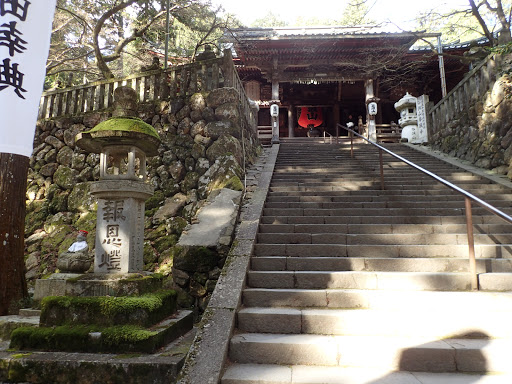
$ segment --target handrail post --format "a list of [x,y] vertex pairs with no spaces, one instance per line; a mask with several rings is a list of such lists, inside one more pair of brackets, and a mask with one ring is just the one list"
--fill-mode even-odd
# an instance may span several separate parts
[[380,148],[379,150],[379,154],[380,168],[381,186],[381,190],[385,190],[384,177],[383,160],[383,152]]
[[350,131],[349,133],[351,145],[351,158],[354,158],[353,142],[353,133]]
[[339,144],[339,127],[340,126],[336,125],[336,144]]
[[471,286],[473,290],[478,290],[478,279],[476,269],[475,249],[474,244],[473,223],[472,214],[471,199],[465,196],[465,207],[467,230],[468,241],[469,255],[469,269],[471,281]]

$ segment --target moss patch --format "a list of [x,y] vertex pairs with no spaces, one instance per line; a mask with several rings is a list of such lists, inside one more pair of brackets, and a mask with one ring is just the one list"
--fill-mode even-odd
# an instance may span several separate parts
[[[66,326],[34,328],[30,327],[19,328],[12,334],[10,348],[18,349],[28,349],[71,352],[75,351],[90,352],[114,352],[120,349],[131,351],[141,350],[143,352],[150,352],[155,348],[154,339],[158,332],[146,330],[145,328],[127,325],[123,326],[103,327],[95,325],[76,325],[74,326]],[[89,335],[92,333],[96,333],[101,336],[96,340]]]
[[98,297],[78,297],[52,296],[42,299],[40,325],[47,326],[87,324],[94,324],[105,326],[128,324],[143,326],[149,326],[173,314],[176,310],[176,291],[168,290],[152,294],[148,294],[138,297],[112,297],[108,296]]
[[107,120],[97,125],[92,129],[86,133],[100,132],[105,131],[115,131],[136,132],[145,134],[154,137],[160,141],[160,137],[154,128],[139,118],[133,117],[115,117]]

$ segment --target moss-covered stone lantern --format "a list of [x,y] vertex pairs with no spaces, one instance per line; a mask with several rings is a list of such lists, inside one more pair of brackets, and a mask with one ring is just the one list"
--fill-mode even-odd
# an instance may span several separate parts
[[146,156],[157,156],[160,139],[153,127],[136,117],[136,92],[130,87],[118,87],[115,92],[115,110],[112,118],[102,122],[92,129],[77,135],[76,144],[84,150],[100,154],[100,180],[91,184],[91,192],[98,200],[98,205],[94,273],[122,273],[141,272],[143,268],[144,222],[145,200],[153,194],[153,188],[148,182],[146,174]]

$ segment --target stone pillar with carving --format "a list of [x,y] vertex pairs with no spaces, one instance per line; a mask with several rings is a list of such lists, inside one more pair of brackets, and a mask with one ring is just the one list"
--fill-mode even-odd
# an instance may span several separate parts
[[416,103],[417,124],[418,128],[418,139],[420,143],[429,143],[429,132],[428,121],[429,117],[427,112],[429,105],[429,95],[422,95],[417,98]]
[[146,156],[156,156],[160,140],[158,134],[152,127],[136,117],[136,92],[128,87],[118,87],[115,92],[115,101],[113,117],[99,124],[89,131],[78,134],[76,138],[76,144],[83,149],[100,155],[100,180],[91,184],[91,192],[98,200],[94,271],[96,273],[130,273],[143,271],[144,224],[145,200],[153,194],[153,188],[148,182],[146,174]]

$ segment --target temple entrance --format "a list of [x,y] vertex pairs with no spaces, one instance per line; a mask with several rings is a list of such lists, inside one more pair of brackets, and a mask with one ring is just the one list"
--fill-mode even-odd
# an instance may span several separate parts
[[[324,132],[333,136],[336,136],[336,127],[338,123],[345,125],[350,121],[357,125],[359,115],[365,124],[366,119],[365,90],[364,81],[312,81],[307,83],[287,83],[281,84],[282,105],[281,110],[285,108],[288,112],[285,119],[280,119],[280,134],[285,134],[280,137],[289,137],[323,136]],[[348,134],[345,129],[338,133],[343,137]],[[284,130],[281,125],[285,124]]]

